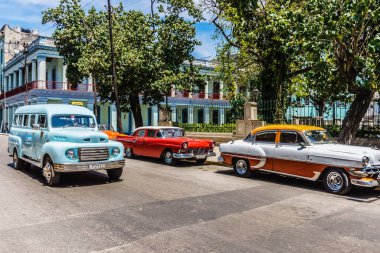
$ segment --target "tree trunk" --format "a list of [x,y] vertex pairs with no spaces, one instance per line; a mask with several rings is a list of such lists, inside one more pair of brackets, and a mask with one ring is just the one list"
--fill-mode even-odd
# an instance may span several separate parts
[[368,109],[374,95],[374,91],[365,89],[360,89],[360,91],[356,94],[355,98],[350,107],[343,121],[342,129],[337,140],[342,143],[349,144],[351,143],[359,127],[360,123]]
[[143,126],[143,121],[142,116],[140,103],[139,99],[139,95],[131,94],[130,97],[130,103],[131,109],[134,119],[135,123],[135,127],[137,128]]

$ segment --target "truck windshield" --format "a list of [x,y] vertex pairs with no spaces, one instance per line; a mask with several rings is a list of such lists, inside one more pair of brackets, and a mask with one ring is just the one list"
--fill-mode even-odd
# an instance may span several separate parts
[[336,142],[330,135],[327,131],[323,130],[314,130],[312,131],[307,131],[306,130],[305,135],[310,142],[314,144],[323,144],[332,143],[336,143]]
[[86,115],[55,115],[53,116],[52,117],[52,126],[53,128],[57,128],[64,127],[62,128],[69,127],[84,127],[95,128],[96,125],[94,117]]

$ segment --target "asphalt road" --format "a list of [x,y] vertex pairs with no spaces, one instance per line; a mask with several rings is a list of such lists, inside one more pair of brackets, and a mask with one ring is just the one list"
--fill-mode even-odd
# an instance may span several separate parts
[[44,185],[40,169],[34,167],[29,170],[17,171],[11,167],[11,159],[6,152],[7,144],[5,136],[0,136],[0,252],[269,252],[380,252],[380,190],[355,189],[349,196],[335,196],[324,192],[321,183],[312,183],[300,180],[262,174],[249,179],[238,178],[233,175],[231,169],[214,165],[198,166],[190,162],[184,162],[175,167],[168,167],[153,159],[142,159],[128,160],[121,181],[109,183],[105,173],[96,172],[64,175],[60,186],[53,188]]

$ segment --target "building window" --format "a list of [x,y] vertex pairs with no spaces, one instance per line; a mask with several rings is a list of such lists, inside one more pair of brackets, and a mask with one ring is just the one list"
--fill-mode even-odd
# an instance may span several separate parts
[[213,110],[212,113],[212,122],[213,124],[217,124],[219,123],[219,119],[218,110]]
[[184,108],[183,110],[182,108],[182,123],[188,123],[188,108]]
[[198,123],[204,123],[204,110],[203,109],[199,109],[197,113],[198,115]]

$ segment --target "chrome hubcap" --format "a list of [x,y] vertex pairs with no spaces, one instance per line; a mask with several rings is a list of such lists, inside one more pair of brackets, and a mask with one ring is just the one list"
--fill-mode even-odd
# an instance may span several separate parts
[[236,166],[236,170],[238,173],[242,175],[246,173],[247,169],[247,165],[246,161],[242,160],[238,160],[240,161],[237,161]]
[[130,157],[132,153],[131,150],[131,148],[127,148],[125,152],[127,157]]
[[44,167],[43,170],[43,175],[48,183],[49,183],[52,177],[53,169],[52,170],[52,165],[48,162],[47,162]]
[[327,179],[327,184],[331,190],[337,191],[340,190],[343,186],[344,181],[343,180],[342,176],[338,173],[336,172],[332,172],[328,174]]
[[172,156],[171,152],[166,152],[165,157],[165,162],[169,164],[172,162]]

